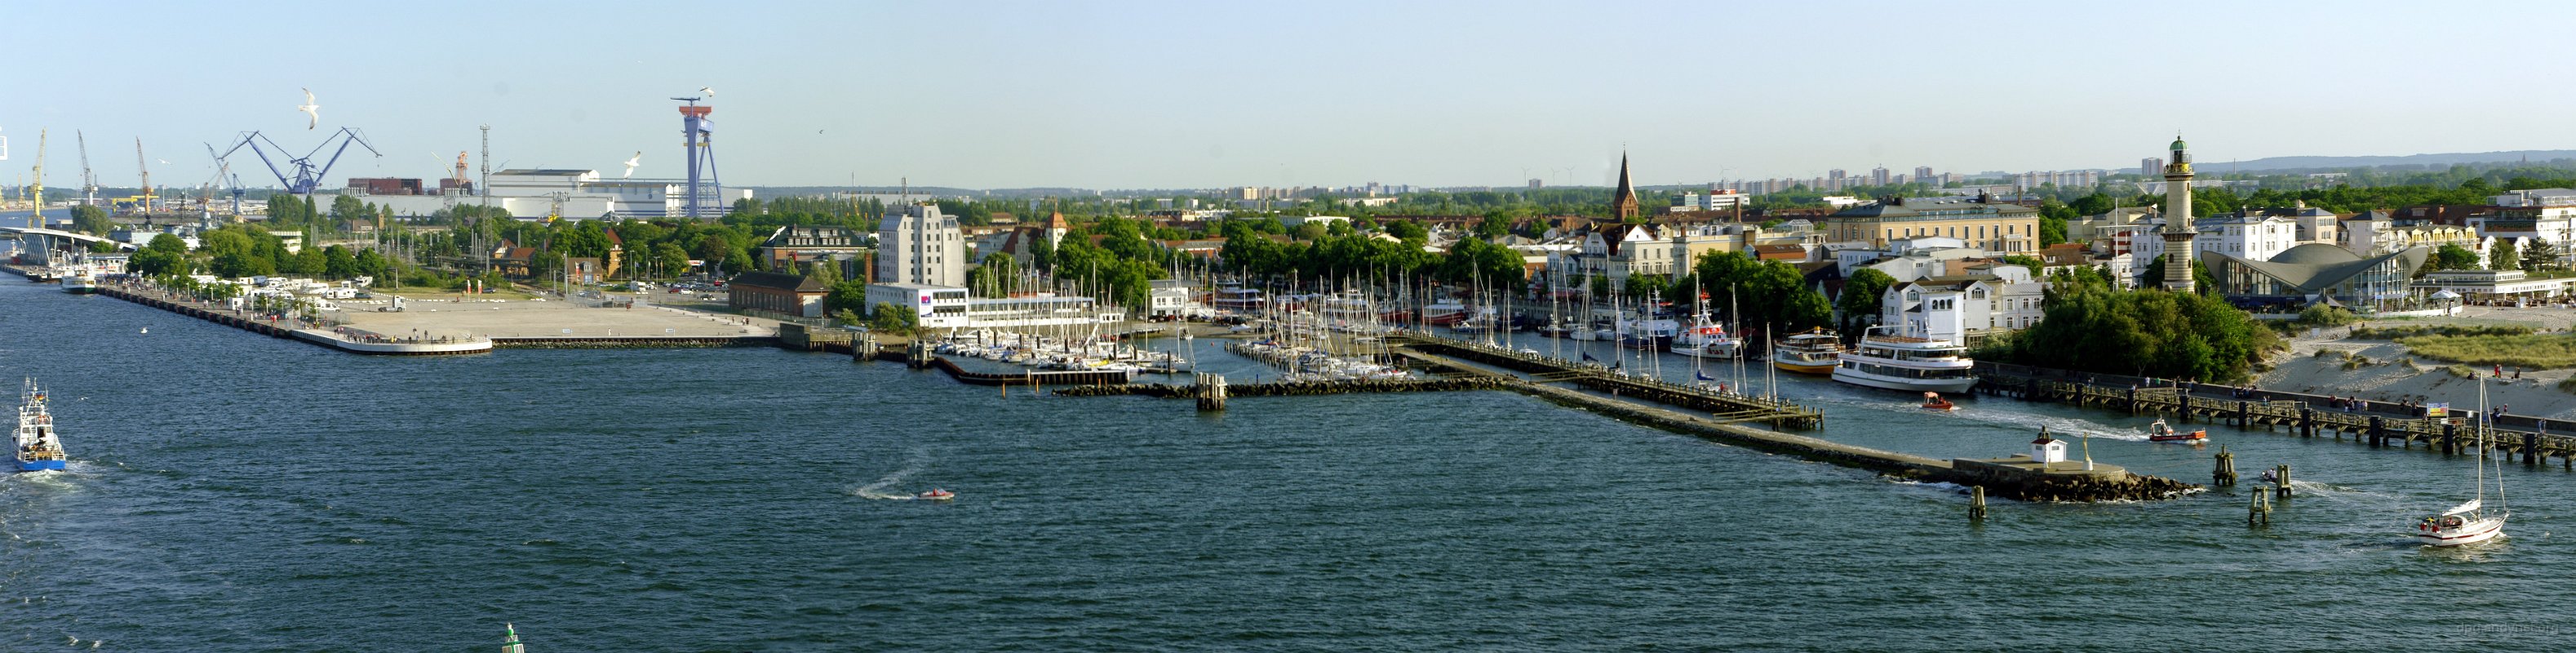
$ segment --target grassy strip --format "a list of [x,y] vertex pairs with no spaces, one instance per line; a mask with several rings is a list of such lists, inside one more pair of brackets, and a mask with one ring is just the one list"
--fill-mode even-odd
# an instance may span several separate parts
[[2419,356],[2467,364],[2545,369],[2576,367],[2576,336],[2535,334],[2514,335],[2432,335],[2402,338],[2397,341]]

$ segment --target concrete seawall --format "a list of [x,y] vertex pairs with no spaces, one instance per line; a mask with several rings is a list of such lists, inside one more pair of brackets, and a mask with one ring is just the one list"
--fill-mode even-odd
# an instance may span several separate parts
[[112,285],[102,285],[98,294],[274,337],[296,340],[349,352],[374,355],[451,355],[481,353],[492,349],[493,343],[486,338],[421,341],[375,340],[354,338],[325,329],[291,327],[280,321],[263,319],[225,310],[219,310],[173,300]]

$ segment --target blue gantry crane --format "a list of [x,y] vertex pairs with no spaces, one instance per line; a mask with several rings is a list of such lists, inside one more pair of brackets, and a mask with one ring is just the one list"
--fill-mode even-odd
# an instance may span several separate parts
[[[344,126],[302,157],[286,158],[287,165],[293,169],[292,175],[278,167],[276,158],[288,157],[288,151],[258,131],[245,132],[224,152],[215,156],[221,161],[244,147],[250,148],[272,172],[291,194],[309,196],[339,158],[351,144],[356,144],[381,157],[381,153],[365,140],[362,133]],[[317,167],[311,160],[324,149],[333,149],[332,155]],[[277,153],[272,157],[271,150]]]

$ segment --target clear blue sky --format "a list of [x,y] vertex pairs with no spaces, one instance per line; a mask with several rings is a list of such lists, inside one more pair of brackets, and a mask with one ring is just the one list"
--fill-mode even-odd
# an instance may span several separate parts
[[680,174],[675,96],[714,86],[720,162],[729,185],[913,184],[970,187],[1160,188],[1401,183],[1435,185],[1608,182],[1624,143],[1649,185],[1928,165],[1950,172],[2132,166],[2183,130],[2202,159],[2576,148],[2572,58],[2549,29],[2576,22],[2576,3],[2268,2],[2097,3],[2067,0],[2029,3],[1191,2],[171,3],[14,2],[0,19],[16,47],[0,86],[0,129],[14,144],[0,181],[31,165],[38,127],[55,131],[47,181],[71,187],[79,174],[69,132],[84,129],[104,184],[134,184],[133,138],[142,137],[162,184],[195,185],[213,171],[203,146],[257,128],[298,149],[318,141],[295,110],[303,86],[317,93],[324,127],[361,127],[385,154],[342,161],[326,185],[354,176],[433,177],[491,123],[495,164],[603,169],[643,150],[642,178]]

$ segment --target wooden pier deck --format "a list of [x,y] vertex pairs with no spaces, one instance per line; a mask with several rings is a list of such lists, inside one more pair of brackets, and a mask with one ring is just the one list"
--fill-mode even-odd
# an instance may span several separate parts
[[1420,354],[1453,357],[1457,359],[1530,374],[1538,381],[1570,384],[1624,398],[1631,398],[1708,413],[1731,423],[1762,422],[1784,428],[1805,429],[1822,428],[1823,411],[1784,400],[1727,393],[1647,377],[1620,374],[1605,368],[1462,341],[1412,335],[1390,339],[1397,355]]

